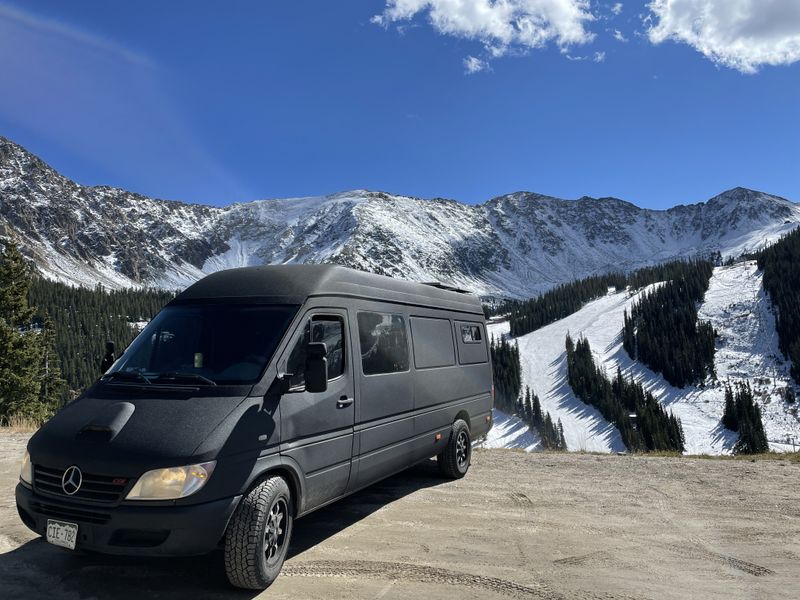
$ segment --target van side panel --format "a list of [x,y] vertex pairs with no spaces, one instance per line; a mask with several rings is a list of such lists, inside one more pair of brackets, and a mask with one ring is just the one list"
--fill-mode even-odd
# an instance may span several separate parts
[[414,385],[415,410],[435,405],[482,394],[490,396],[491,392],[491,373],[488,363],[455,367],[416,371]]
[[[362,423],[373,421],[393,415],[409,412],[413,409],[413,379],[411,373],[407,372],[365,376],[359,372],[360,381],[361,407],[360,419]],[[356,370],[360,366],[356,364]]]

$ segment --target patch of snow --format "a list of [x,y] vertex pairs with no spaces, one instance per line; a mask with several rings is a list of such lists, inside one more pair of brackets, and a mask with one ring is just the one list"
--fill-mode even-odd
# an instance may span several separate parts
[[541,441],[537,431],[532,431],[522,420],[515,416],[507,414],[497,409],[493,409],[493,427],[487,434],[485,439],[475,446],[483,448],[512,448],[530,451],[542,450]]

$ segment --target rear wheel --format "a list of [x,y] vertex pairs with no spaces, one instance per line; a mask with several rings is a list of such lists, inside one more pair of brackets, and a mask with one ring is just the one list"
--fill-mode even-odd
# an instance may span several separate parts
[[455,421],[452,427],[449,441],[443,452],[437,456],[437,460],[440,470],[445,476],[456,479],[461,478],[466,474],[469,468],[471,457],[471,441],[469,429],[467,423],[460,419]]
[[240,502],[229,524],[225,539],[225,569],[229,580],[234,586],[249,589],[265,589],[277,578],[286,556],[290,540],[293,522],[292,496],[287,483],[282,477],[273,476],[255,486]]

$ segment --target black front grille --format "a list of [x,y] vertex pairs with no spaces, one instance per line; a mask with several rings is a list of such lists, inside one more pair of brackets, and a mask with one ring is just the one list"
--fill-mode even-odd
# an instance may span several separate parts
[[66,494],[62,487],[62,478],[65,470],[48,468],[38,465],[34,465],[34,489],[39,493],[77,500],[82,500],[110,504],[117,503],[122,497],[128,482],[127,478],[120,478],[82,473],[82,482],[78,491],[72,495]]
[[57,505],[37,501],[31,502],[31,509],[37,513],[51,518],[98,524],[104,524],[108,522],[110,518],[109,514],[86,509],[72,505],[61,504]]

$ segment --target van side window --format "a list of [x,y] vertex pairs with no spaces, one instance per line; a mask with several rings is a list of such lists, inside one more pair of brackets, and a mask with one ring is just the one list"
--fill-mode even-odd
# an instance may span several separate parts
[[451,324],[448,319],[420,317],[410,317],[415,366],[418,369],[451,366],[455,364],[455,352]]
[[306,324],[290,353],[285,370],[292,374],[289,385],[293,389],[302,389],[305,384],[304,375],[307,344],[311,342],[322,342],[326,344],[328,352],[327,356],[328,364],[328,380],[334,379],[344,373],[344,326],[343,321],[340,317],[332,316],[314,315]]
[[357,316],[360,342],[360,348],[363,374],[370,375],[407,371],[409,367],[409,354],[405,320],[402,315],[367,312],[359,312]]
[[484,363],[488,361],[488,356],[484,333],[482,324],[471,322],[456,322],[457,342],[458,349],[459,363],[463,365],[480,363]]

